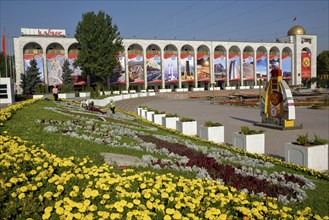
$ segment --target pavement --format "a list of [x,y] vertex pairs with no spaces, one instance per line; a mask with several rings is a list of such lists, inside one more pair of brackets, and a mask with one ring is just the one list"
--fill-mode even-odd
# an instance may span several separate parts
[[279,130],[255,126],[254,125],[255,122],[261,122],[260,113],[259,108],[230,106],[226,105],[219,105],[211,104],[210,100],[204,99],[195,99],[180,97],[182,98],[178,98],[174,94],[165,96],[164,95],[126,100],[118,101],[117,103],[117,107],[124,110],[137,112],[137,106],[147,106],[154,109],[168,113],[175,113],[179,115],[195,119],[200,126],[206,121],[219,122],[224,125],[225,133],[225,143],[232,146],[232,133],[240,131],[241,126],[247,125],[252,129],[265,130],[265,154],[271,156],[284,159],[284,145],[287,143],[296,141],[298,135],[308,133],[309,138],[313,139],[315,134],[324,139],[329,139],[329,110],[313,109],[305,107],[296,107],[296,116],[295,125],[303,125],[303,129],[291,130]]

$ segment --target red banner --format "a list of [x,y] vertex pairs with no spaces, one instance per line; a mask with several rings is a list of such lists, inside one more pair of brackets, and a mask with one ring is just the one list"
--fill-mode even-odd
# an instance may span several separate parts
[[302,72],[301,75],[302,73],[302,78],[311,78],[311,57],[309,53],[305,52],[303,52],[302,55],[302,63],[301,61],[302,66],[301,68]]

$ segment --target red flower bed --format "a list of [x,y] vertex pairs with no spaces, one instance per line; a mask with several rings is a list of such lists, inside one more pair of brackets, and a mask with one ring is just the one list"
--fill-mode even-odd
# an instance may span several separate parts
[[[226,184],[234,187],[238,190],[246,189],[250,192],[259,193],[264,193],[268,196],[278,198],[279,195],[283,195],[289,197],[295,198],[296,194],[293,189],[287,187],[275,185],[265,180],[260,180],[253,176],[244,176],[240,174],[235,172],[236,168],[238,169],[242,167],[236,167],[226,164],[227,165],[220,164],[213,158],[206,155],[201,152],[197,152],[189,148],[185,145],[178,143],[171,143],[151,136],[143,135],[138,135],[143,141],[148,142],[154,143],[158,149],[165,148],[172,152],[181,156],[185,156],[189,158],[189,162],[185,165],[176,163],[177,166],[187,166],[191,167],[195,166],[206,169],[212,179],[222,179]],[[288,179],[293,182],[297,182],[301,185],[305,184],[303,181],[293,176],[285,175],[285,179]],[[159,164],[162,168],[166,164],[161,164],[161,160],[159,160],[153,164]]]

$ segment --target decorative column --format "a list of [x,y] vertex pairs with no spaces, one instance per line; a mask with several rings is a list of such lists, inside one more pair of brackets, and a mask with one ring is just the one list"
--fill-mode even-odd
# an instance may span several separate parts
[[209,54],[210,58],[209,56],[209,63],[210,79],[210,84],[215,83],[214,67],[213,62],[214,64],[214,50],[213,52],[212,47]]
[[177,67],[178,73],[179,85],[179,89],[183,88],[182,87],[181,71],[180,68],[181,57],[181,53],[180,50],[177,50]]
[[243,75],[243,50],[242,50],[239,48],[241,52],[240,53],[240,86],[244,86],[243,81],[244,81],[243,78],[244,78]]
[[229,50],[227,50],[226,55],[226,86],[230,86],[230,84],[229,77],[230,79],[229,72]]
[[143,64],[144,78],[144,89],[147,90],[147,85],[148,87],[147,82],[147,75],[146,60],[146,49],[143,48]]
[[125,61],[125,65],[124,63],[126,71],[125,72],[126,90],[130,89],[129,88],[129,75],[128,60],[128,51],[126,47],[124,50]]
[[164,51],[161,47],[160,49],[161,55],[161,89],[165,89],[165,81],[164,66]]
[[193,50],[195,51],[194,54],[193,58],[194,60],[194,88],[198,88],[198,80],[197,65],[197,50]]
[[254,85],[257,85],[257,79],[256,70],[257,56],[256,57],[257,50],[256,53],[254,49],[253,58],[253,73],[254,81]]

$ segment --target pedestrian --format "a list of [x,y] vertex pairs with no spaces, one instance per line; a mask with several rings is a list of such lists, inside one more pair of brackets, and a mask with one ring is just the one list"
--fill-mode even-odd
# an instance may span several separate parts
[[103,114],[105,114],[107,113],[101,110],[102,109],[97,108],[94,106],[94,102],[92,101],[88,104],[87,109],[87,110],[92,111],[99,112]]
[[111,100],[110,103],[110,109],[112,112],[112,114],[115,114],[115,104],[113,100]]
[[58,101],[58,90],[57,85],[54,85],[52,91],[55,101]]

